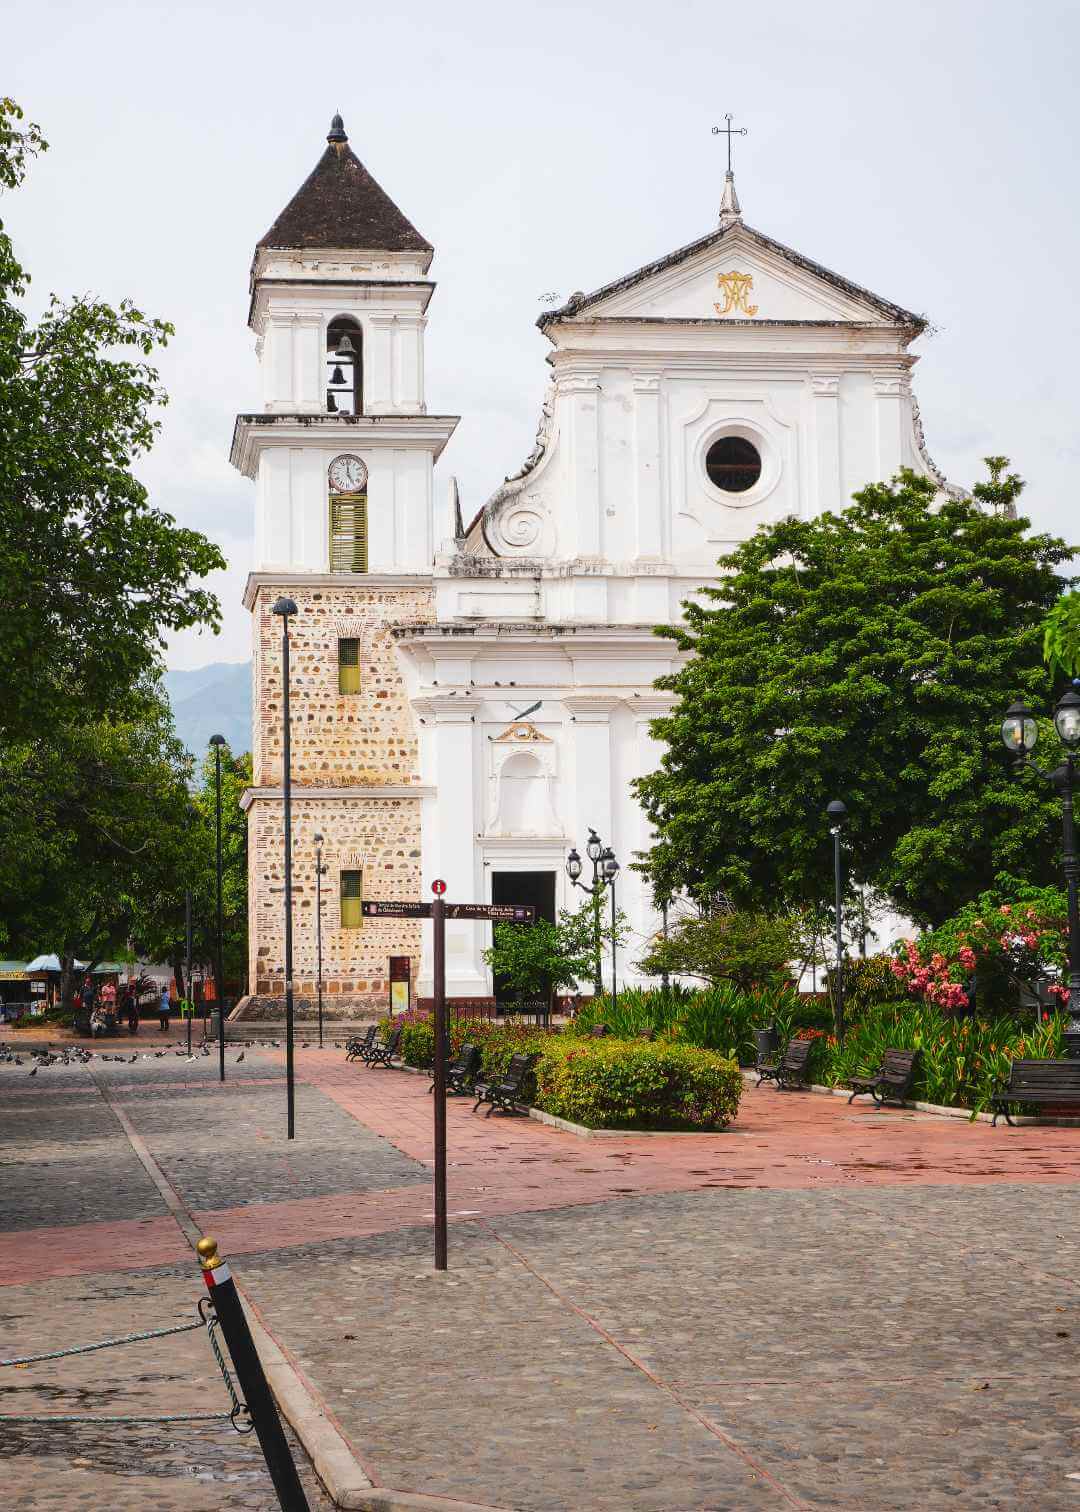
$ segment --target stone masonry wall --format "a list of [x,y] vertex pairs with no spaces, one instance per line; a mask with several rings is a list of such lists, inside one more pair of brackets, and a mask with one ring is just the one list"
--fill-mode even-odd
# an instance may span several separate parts
[[[275,600],[284,591],[297,603],[298,613],[290,620],[290,684],[293,786],[398,785],[418,781],[416,731],[406,695],[400,661],[390,634],[391,625],[429,623],[435,618],[430,589],[365,587],[359,574],[357,587],[323,586],[277,588],[260,586],[253,609],[256,691],[253,738],[253,786],[276,786],[282,781],[282,621],[271,612]],[[353,638],[360,642],[361,692],[345,696],[338,692],[338,639]]]
[[[282,779],[281,621],[270,612],[279,592],[287,592],[299,607],[290,624],[290,703],[293,839],[293,977],[295,995],[314,998],[316,975],[315,832],[323,834],[322,929],[324,998],[327,1014],[344,1018],[387,1005],[389,955],[410,955],[415,982],[419,966],[420,926],[416,921],[364,920],[360,928],[340,928],[340,872],[361,870],[365,898],[418,898],[420,886],[420,797],[371,795],[370,788],[419,786],[417,738],[398,656],[388,631],[392,624],[430,622],[434,614],[428,589],[365,586],[361,578],[355,586],[259,587],[254,609],[256,697],[253,738],[254,780],[249,811],[250,992],[259,998],[281,999],[284,993],[284,867],[283,806],[279,797],[260,796],[260,789],[279,787]],[[338,637],[360,641],[361,692],[347,696],[338,693]],[[322,799],[305,795],[318,788],[336,790]],[[367,790],[354,796],[340,791],[351,787]]]

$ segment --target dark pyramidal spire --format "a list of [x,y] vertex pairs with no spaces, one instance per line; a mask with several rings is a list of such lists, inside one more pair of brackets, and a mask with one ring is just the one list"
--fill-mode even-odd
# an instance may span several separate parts
[[335,114],[327,138],[327,148],[311,174],[259,242],[258,247],[315,249],[322,248],[341,248],[432,253],[432,248],[380,186],[350,149],[341,114]]

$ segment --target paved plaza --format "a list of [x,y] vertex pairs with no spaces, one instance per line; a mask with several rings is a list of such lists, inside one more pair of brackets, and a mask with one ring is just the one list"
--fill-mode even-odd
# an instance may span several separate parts
[[[1080,1425],[1077,1406],[1079,1129],[1053,1127],[996,1128],[917,1112],[850,1107],[842,1099],[747,1089],[738,1121],[726,1135],[583,1138],[525,1119],[486,1119],[461,1100],[450,1103],[450,1272],[431,1267],[431,1102],[424,1077],[350,1067],[333,1047],[299,1050],[295,1141],[286,1142],[282,1051],[229,1046],[226,1086],[218,1084],[216,1060],[181,1056],[41,1069],[0,1065],[0,1277],[5,1359],[188,1320],[203,1289],[189,1235],[212,1232],[263,1325],[374,1488],[368,1506],[461,1504],[529,1512],[692,1512],[743,1507],[1056,1508],[1080,1506]],[[275,1503],[256,1443],[221,1422],[85,1426],[48,1420],[78,1412],[127,1415],[225,1411],[228,1399],[203,1334],[197,1332],[0,1372],[0,1432],[5,1508],[272,1508]],[[331,1506],[304,1462],[313,1508]]]

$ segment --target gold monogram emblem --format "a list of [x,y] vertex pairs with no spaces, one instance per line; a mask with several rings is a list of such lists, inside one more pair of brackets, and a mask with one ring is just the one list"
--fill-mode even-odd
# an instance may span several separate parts
[[740,312],[752,318],[758,311],[758,306],[748,304],[748,297],[753,287],[753,275],[733,271],[717,275],[717,282],[724,295],[724,304],[714,303],[714,309],[719,316],[734,312]]

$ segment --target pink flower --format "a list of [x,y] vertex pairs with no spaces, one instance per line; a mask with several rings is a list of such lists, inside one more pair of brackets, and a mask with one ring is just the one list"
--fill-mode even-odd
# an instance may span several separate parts
[[960,963],[966,970],[970,971],[975,969],[977,957],[974,950],[969,946],[963,946],[959,952],[959,959]]
[[1037,937],[1033,934],[1030,933],[1024,936],[1024,943],[1028,948],[1033,950],[1037,948],[1038,942]]
[[1009,915],[1011,912],[1011,905],[1001,905],[1000,912],[1005,915]]

